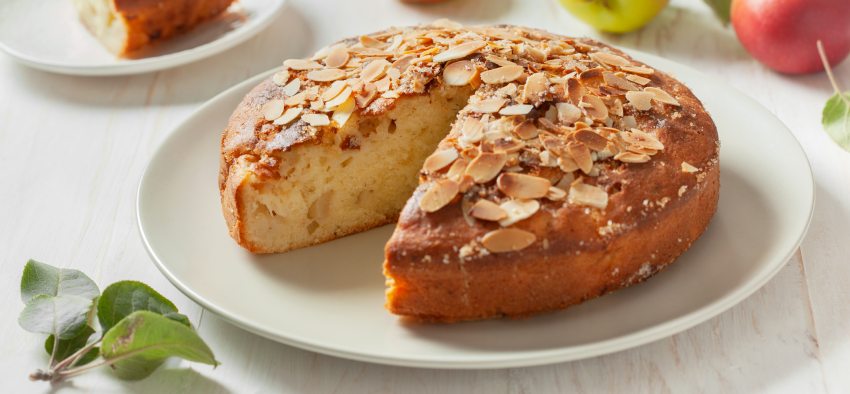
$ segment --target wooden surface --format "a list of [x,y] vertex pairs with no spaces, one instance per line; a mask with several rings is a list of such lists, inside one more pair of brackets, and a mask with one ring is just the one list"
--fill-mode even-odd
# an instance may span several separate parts
[[[15,321],[21,307],[17,290],[22,266],[28,258],[84,270],[102,286],[120,279],[142,280],[170,297],[192,320],[223,363],[218,369],[174,361],[143,382],[120,382],[101,370],[52,389],[59,392],[154,392],[158,393],[289,392],[539,393],[544,392],[850,392],[850,154],[839,149],[820,128],[820,111],[831,90],[824,75],[789,77],[770,72],[749,57],[735,39],[733,30],[721,26],[699,0],[676,0],[642,32],[623,36],[598,35],[548,0],[455,0],[439,6],[407,6],[395,0],[290,0],[285,14],[270,28],[244,44],[215,57],[175,69],[130,77],[84,78],[50,74],[26,68],[0,55],[0,286],[0,338],[0,391],[14,393],[51,391],[49,384],[27,382],[27,373],[46,363],[41,336],[24,332]],[[427,21],[446,16],[465,23],[513,23],[548,29],[558,33],[596,36],[617,45],[658,54],[718,76],[758,100],[790,127],[809,155],[817,184],[816,210],[809,233],[800,250],[774,279],[746,301],[710,321],[673,337],[627,351],[582,361],[530,368],[472,371],[427,370],[380,366],[324,356],[272,342],[242,330],[205,311],[176,290],[154,267],[141,244],[135,220],[135,194],[139,178],[152,152],[173,127],[206,100],[234,83],[279,64],[284,57],[304,56],[338,38],[400,25]],[[850,89],[850,61],[835,69],[838,80]]]

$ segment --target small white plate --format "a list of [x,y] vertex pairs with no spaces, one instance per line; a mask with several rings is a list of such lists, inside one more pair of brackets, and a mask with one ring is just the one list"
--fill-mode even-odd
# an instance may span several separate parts
[[220,17],[202,24],[187,33],[159,43],[137,54],[145,56],[132,59],[118,58],[103,47],[79,20],[71,0],[2,0],[0,6],[0,48],[22,63],[43,70],[64,74],[98,76],[135,74],[160,70],[181,65],[211,56],[246,41],[274,21],[283,9],[286,0],[241,0],[235,3]]
[[564,311],[520,320],[497,320],[449,325],[425,325],[405,323],[384,309],[384,282],[381,272],[384,244],[393,230],[390,225],[313,247],[277,255],[257,256],[247,253],[229,238],[221,212],[217,182],[220,133],[235,106],[267,73],[244,82],[212,99],[176,129],[155,153],[140,184],[137,206],[140,230],[145,244],[156,265],[173,284],[198,303],[249,331],[290,345],[345,358],[395,365],[441,368],[492,368],[526,366],[580,359],[634,347],[683,331],[732,307],[764,285],[783,266],[802,241],[812,214],[814,186],[808,161],[799,144],[780,121],[754,101],[725,84],[686,67],[654,56],[636,53],[639,58],[683,80],[701,98],[717,124],[721,139],[721,196],[718,210],[707,232],[674,265],[643,284],[611,294]]

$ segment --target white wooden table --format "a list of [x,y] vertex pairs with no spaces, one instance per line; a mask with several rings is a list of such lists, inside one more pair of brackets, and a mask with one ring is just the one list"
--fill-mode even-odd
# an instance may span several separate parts
[[[567,14],[552,0],[455,0],[439,6],[406,6],[395,0],[290,0],[287,11],[272,27],[239,47],[209,59],[167,71],[128,77],[86,78],[55,75],[28,69],[0,55],[0,301],[0,392],[50,392],[49,384],[27,382],[28,372],[47,363],[40,336],[24,332],[15,322],[22,306],[17,292],[21,269],[28,257],[85,271],[102,286],[121,279],[143,280],[173,300],[189,316],[223,363],[218,369],[174,361],[141,382],[122,382],[101,371],[82,376],[55,388],[59,392],[153,392],[157,393],[292,392],[538,393],[543,392],[850,392],[850,154],[839,149],[820,128],[820,111],[831,90],[824,75],[793,77],[774,74],[750,58],[736,40],[732,28],[723,28],[699,0],[676,0],[642,32],[623,36],[599,35]],[[338,38],[400,25],[429,21],[444,16],[466,23],[511,23],[544,28],[558,33],[595,36],[620,46],[655,53],[715,75],[757,99],[788,125],[805,148],[814,169],[817,199],[813,223],[803,246],[772,281],[750,298],[729,311],[684,333],[627,351],[582,361],[530,368],[472,371],[430,370],[380,366],[320,355],[279,344],[244,331],[205,311],[176,290],[152,265],[140,241],[135,218],[135,193],[141,173],[153,151],[174,126],[213,95],[250,76],[279,64],[283,58],[307,55]],[[837,78],[850,90],[850,60],[836,69]]]

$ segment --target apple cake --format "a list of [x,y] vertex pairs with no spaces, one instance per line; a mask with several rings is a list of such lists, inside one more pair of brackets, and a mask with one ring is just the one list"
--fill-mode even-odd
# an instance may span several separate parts
[[219,185],[223,211],[232,238],[253,253],[276,253],[315,244],[397,221],[396,229],[385,247],[386,305],[390,312],[423,320],[448,322],[507,316],[516,317],[563,308],[646,279],[674,260],[701,235],[716,210],[719,188],[719,143],[715,126],[698,99],[681,82],[615,49],[590,39],[564,37],[539,30],[513,26],[463,26],[444,20],[428,25],[392,29],[341,41],[319,51],[311,59],[286,59],[281,70],[249,92],[230,118],[222,137]]
[[110,51],[119,56],[125,56],[154,42],[172,37],[189,30],[199,24],[223,13],[235,0],[72,0],[81,21],[94,36]]

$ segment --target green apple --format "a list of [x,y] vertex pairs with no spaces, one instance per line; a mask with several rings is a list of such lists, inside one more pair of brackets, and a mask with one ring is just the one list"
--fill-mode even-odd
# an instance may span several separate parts
[[645,25],[657,15],[667,4],[669,0],[560,0],[561,4],[575,16],[599,30],[614,33],[623,33],[635,30]]

